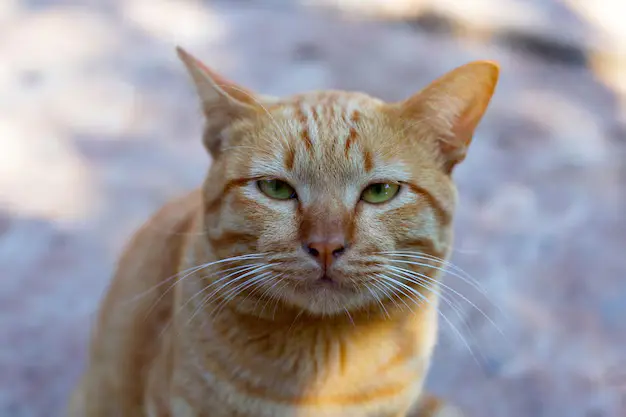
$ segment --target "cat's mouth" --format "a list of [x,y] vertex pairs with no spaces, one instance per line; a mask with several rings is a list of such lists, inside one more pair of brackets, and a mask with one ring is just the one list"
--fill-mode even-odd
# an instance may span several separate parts
[[317,279],[310,281],[307,286],[310,291],[317,291],[324,290],[322,291],[343,292],[349,292],[354,291],[347,284],[337,277],[326,273],[322,273]]
[[345,310],[346,306],[354,305],[360,293],[360,289],[348,277],[341,274],[334,274],[320,271],[318,274],[301,279],[297,281],[297,285],[293,286],[292,300],[297,305],[304,308],[308,311],[317,314],[333,314]]
[[333,278],[326,274],[323,274],[319,279],[319,285],[329,286],[333,286],[338,284],[336,282]]

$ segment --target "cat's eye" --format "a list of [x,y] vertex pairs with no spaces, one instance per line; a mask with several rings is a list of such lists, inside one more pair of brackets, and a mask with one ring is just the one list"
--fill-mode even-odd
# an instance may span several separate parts
[[368,186],[363,192],[361,196],[361,199],[366,202],[372,204],[379,204],[384,203],[392,199],[398,194],[400,187],[398,184],[388,183],[376,183]]
[[297,197],[297,195],[293,187],[292,187],[287,183],[283,181],[275,179],[271,179],[269,180],[259,180],[257,183],[260,190],[267,196],[274,199],[283,200],[293,199]]

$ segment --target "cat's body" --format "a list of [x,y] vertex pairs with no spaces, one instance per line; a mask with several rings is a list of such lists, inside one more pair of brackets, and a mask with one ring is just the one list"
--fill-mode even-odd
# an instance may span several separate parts
[[[419,400],[437,333],[437,269],[449,253],[455,192],[448,172],[464,155],[463,149],[490,99],[498,72],[492,64],[485,64],[447,76],[415,99],[393,106],[361,94],[340,92],[310,93],[283,100],[256,98],[221,79],[182,51],[202,99],[208,123],[204,142],[215,158],[203,188],[164,207],[139,231],[126,249],[102,307],[93,338],[90,365],[72,399],[69,416],[247,417],[317,416],[402,417],[413,411],[421,417],[445,415],[433,399]],[[452,94],[448,87],[459,89],[458,100],[439,110],[437,92]],[[460,75],[476,77],[474,87],[453,86]],[[419,104],[421,120],[409,117]],[[451,130],[447,136],[435,129]]]

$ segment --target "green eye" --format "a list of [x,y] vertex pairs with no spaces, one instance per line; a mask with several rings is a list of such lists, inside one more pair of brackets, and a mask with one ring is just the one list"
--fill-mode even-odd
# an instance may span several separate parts
[[258,186],[261,191],[266,195],[271,198],[280,200],[284,200],[296,198],[297,196],[294,188],[285,182],[280,180],[273,179],[271,180],[262,180],[258,181]]
[[398,184],[388,183],[376,183],[367,187],[363,192],[361,196],[361,199],[368,203],[375,204],[380,204],[388,201],[395,197],[399,191],[400,187]]

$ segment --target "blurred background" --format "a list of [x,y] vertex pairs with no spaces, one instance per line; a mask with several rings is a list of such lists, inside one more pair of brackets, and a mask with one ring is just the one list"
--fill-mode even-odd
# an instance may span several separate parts
[[461,197],[456,224],[457,236],[453,261],[479,281],[486,295],[449,274],[444,282],[489,315],[494,325],[469,303],[451,293],[462,313],[444,303],[440,342],[428,383],[430,390],[459,404],[470,417],[626,417],[626,94],[626,2],[615,0],[265,0],[194,1],[190,0],[0,0],[0,416],[5,417],[54,417],[62,415],[69,391],[82,369],[91,320],[120,250],[132,231],[165,201],[200,184],[210,161],[200,145],[201,117],[191,85],[173,50],[178,43],[231,79],[260,92],[279,95],[321,88],[358,89],[391,101],[405,98],[448,70],[474,59],[498,60],[503,74],[494,101],[477,133],[467,160],[455,173]]

